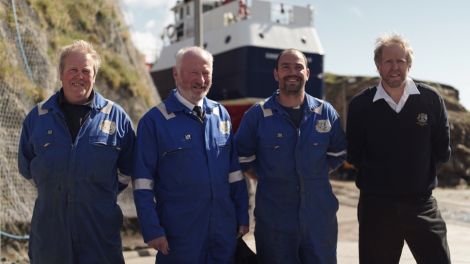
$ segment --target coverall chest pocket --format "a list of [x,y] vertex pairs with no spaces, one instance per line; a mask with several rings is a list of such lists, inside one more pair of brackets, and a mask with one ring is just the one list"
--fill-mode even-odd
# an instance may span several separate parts
[[96,136],[90,136],[89,141],[89,153],[86,155],[89,157],[88,162],[91,165],[87,165],[88,169],[88,179],[93,182],[102,185],[110,187],[114,186],[116,179],[117,172],[116,167],[117,162],[119,155],[120,149],[116,138],[110,135],[98,135]]
[[60,153],[57,149],[53,135],[47,135],[31,139],[33,142],[33,150],[35,155],[31,161],[30,167],[33,179],[38,186],[46,182],[51,179],[54,175],[54,171],[56,159],[61,158]]
[[198,149],[193,144],[192,140],[188,139],[180,142],[173,142],[164,146],[162,153],[161,151],[160,174],[162,180],[172,185],[174,184],[179,185],[192,185],[198,183],[198,176],[200,175],[201,167],[206,164],[202,151],[197,151]]
[[221,162],[226,160],[228,161],[231,148],[231,142],[228,137],[217,137],[215,140],[216,145],[217,149],[217,159],[221,161]]
[[327,155],[329,144],[329,134],[325,133],[314,133],[310,135],[308,139],[303,139],[304,143],[302,146],[302,157],[303,161],[302,163],[305,169],[309,171],[309,173],[306,173],[304,177],[307,179],[323,179],[325,176],[323,171],[328,169]]
[[271,174],[265,176],[269,177],[282,178],[287,177],[287,164],[293,159],[295,142],[295,138],[291,135],[287,133],[281,132],[275,132],[275,133],[266,135],[260,138],[259,149],[259,156],[258,160],[262,160],[268,171],[274,172]]
[[313,133],[308,141],[308,145],[310,149],[311,150],[306,152],[309,153],[315,158],[316,157],[320,157],[325,156],[329,145],[329,138],[328,134],[314,133]]

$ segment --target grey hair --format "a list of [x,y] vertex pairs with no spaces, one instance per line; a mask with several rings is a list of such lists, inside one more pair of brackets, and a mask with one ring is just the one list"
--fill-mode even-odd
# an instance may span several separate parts
[[190,53],[201,56],[202,57],[206,59],[209,63],[212,68],[213,62],[213,56],[211,53],[204,49],[198,46],[191,46],[189,47],[185,47],[181,49],[177,52],[175,57],[176,61],[175,68],[179,71],[181,64],[182,59],[186,54]]
[[71,44],[66,46],[61,49],[60,57],[59,62],[59,74],[60,76],[63,72],[65,65],[65,60],[71,53],[78,52],[86,54],[90,54],[93,59],[94,63],[93,67],[94,71],[94,77],[95,77],[101,64],[101,58],[94,48],[93,48],[92,44],[86,41],[82,40],[76,40]]
[[409,65],[411,66],[413,59],[413,51],[407,40],[401,35],[397,33],[390,33],[392,34],[387,34],[377,38],[375,45],[374,54],[374,60],[376,65],[377,65],[381,62],[382,56],[382,51],[384,47],[389,46],[393,44],[396,44],[402,47],[405,51],[406,55],[406,59]]

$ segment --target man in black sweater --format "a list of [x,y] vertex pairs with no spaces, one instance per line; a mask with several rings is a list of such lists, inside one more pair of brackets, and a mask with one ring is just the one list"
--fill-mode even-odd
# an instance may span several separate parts
[[359,233],[359,249],[360,263],[398,263],[405,240],[418,263],[450,263],[450,256],[446,236],[446,225],[440,214],[436,201],[431,190],[437,186],[436,169],[440,163],[448,161],[450,156],[450,135],[446,109],[443,100],[434,89],[426,85],[413,82],[408,76],[412,61],[413,51],[405,39],[396,33],[378,38],[376,44],[374,60],[381,79],[380,83],[375,87],[364,90],[353,99],[349,106],[347,123],[348,161],[355,166],[358,172],[356,183],[361,192],[358,207]]

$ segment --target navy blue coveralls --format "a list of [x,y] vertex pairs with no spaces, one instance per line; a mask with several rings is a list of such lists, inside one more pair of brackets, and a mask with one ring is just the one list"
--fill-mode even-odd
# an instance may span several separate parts
[[37,196],[32,217],[29,249],[30,263],[124,263],[122,252],[120,233],[123,217],[120,207],[116,202],[118,193],[126,187],[131,178],[133,144],[136,139],[131,120],[121,107],[102,97],[99,93],[95,92],[88,117],[81,127],[74,143],[67,127],[64,115],[59,107],[58,98],[60,91],[46,101],[35,107],[27,116],[24,122],[19,146],[18,163],[20,173],[37,187]]
[[238,164],[238,157],[233,146],[230,119],[227,111],[222,105],[206,98],[203,99],[203,109],[206,114],[203,123],[176,98],[175,90],[166,100],[143,116],[139,123],[138,130],[133,178],[135,202],[144,240],[147,242],[161,236],[166,236],[170,249],[169,255],[157,254],[157,263],[233,263],[236,244],[237,227],[241,225],[248,226],[248,198],[245,180]]
[[303,117],[298,128],[292,123],[288,114],[276,100],[279,92],[276,92],[264,102],[255,105],[245,113],[235,139],[242,169],[247,170],[251,167],[255,169],[258,181],[256,195],[255,220],[256,218],[255,234],[257,254],[262,263],[336,263],[337,223],[336,216],[338,202],[332,191],[328,176],[329,170],[337,168],[345,159],[346,149],[346,142],[337,113],[330,104],[306,94]]

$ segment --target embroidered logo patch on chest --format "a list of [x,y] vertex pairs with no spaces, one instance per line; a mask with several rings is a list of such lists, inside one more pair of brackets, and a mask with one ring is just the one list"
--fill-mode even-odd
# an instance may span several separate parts
[[417,117],[417,124],[420,126],[427,126],[428,124],[428,117],[426,113],[419,113]]
[[331,125],[329,121],[330,120],[317,120],[316,126],[315,127],[317,131],[317,132],[322,133],[326,133],[330,131],[331,129]]
[[219,129],[222,134],[228,134],[230,133],[231,123],[228,121],[220,121],[219,125]]
[[113,135],[116,131],[116,123],[112,121],[108,120],[103,120],[100,125],[100,130],[104,133],[111,135]]

